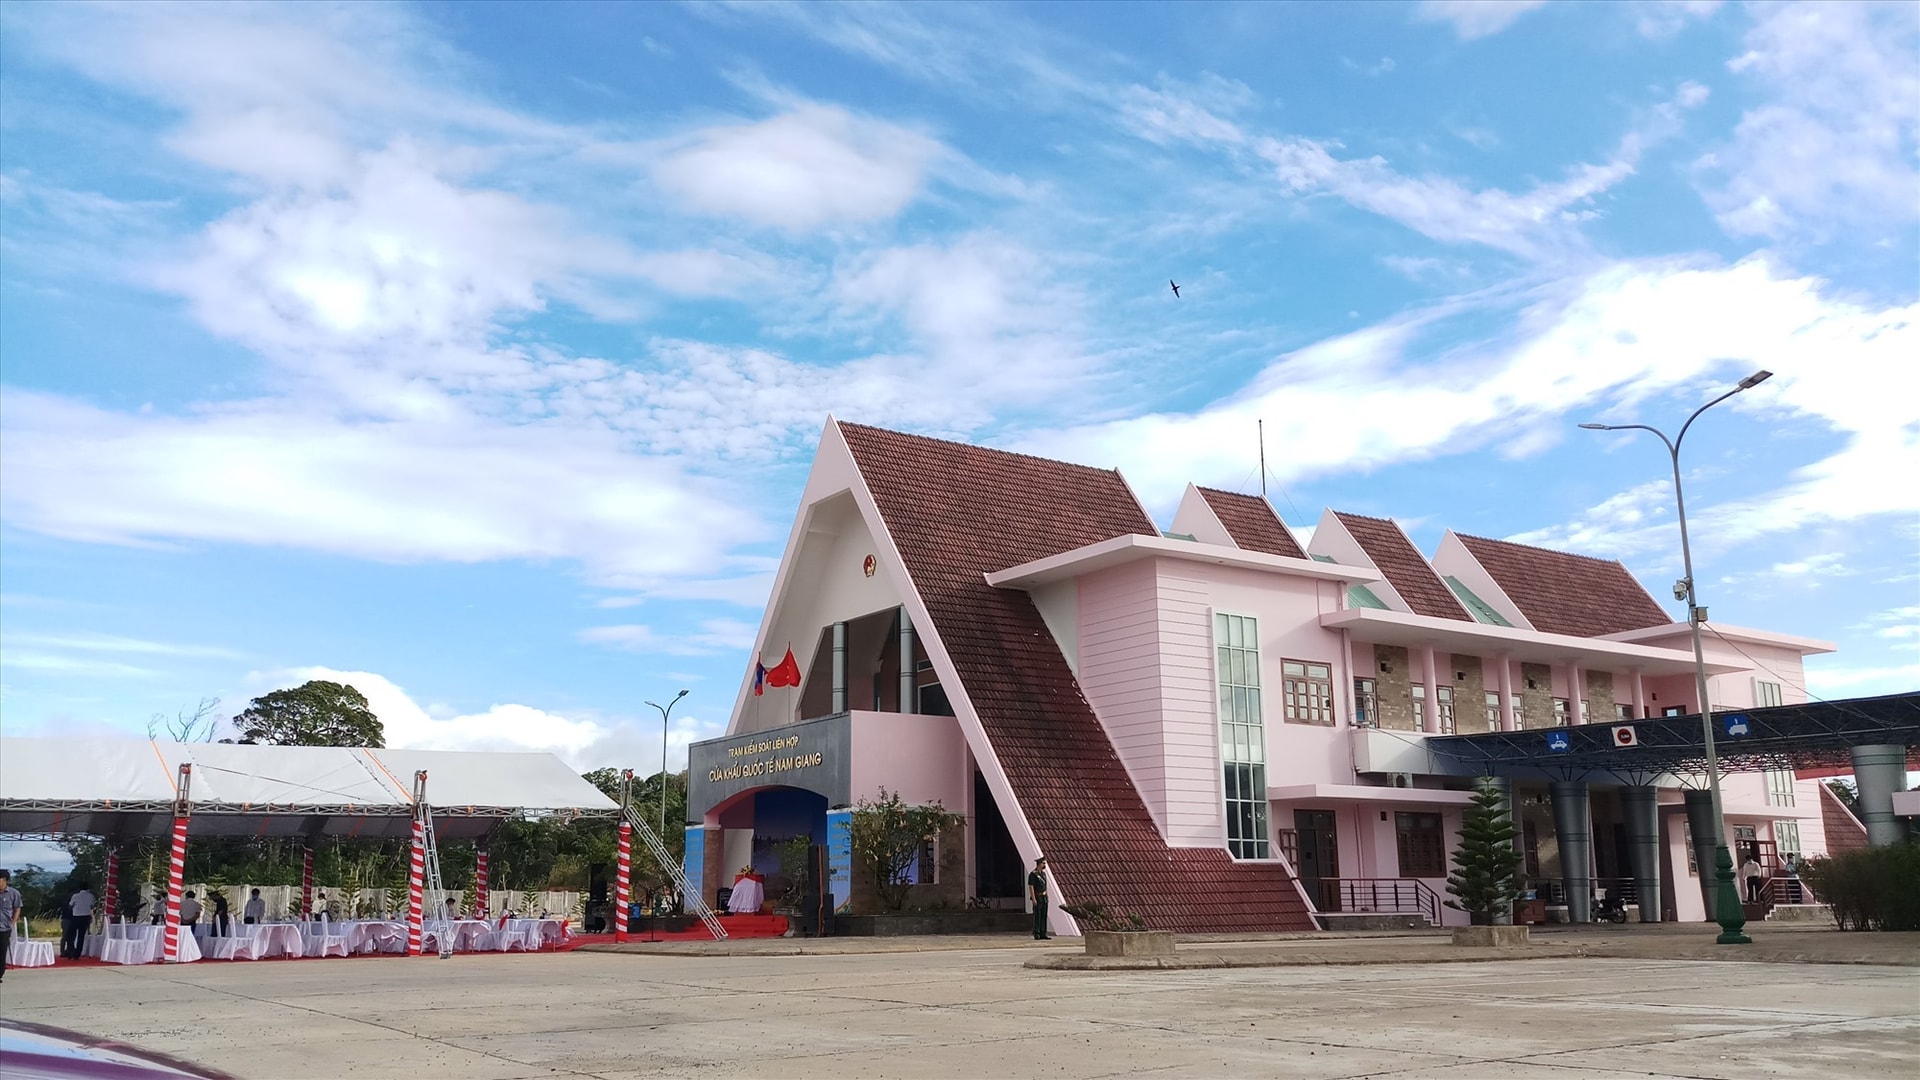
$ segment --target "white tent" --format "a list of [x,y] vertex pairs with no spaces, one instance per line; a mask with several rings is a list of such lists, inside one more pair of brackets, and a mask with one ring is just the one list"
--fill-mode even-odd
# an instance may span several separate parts
[[414,812],[414,773],[426,771],[426,802],[432,807],[435,832],[443,839],[478,838],[506,818],[535,814],[614,819],[619,806],[552,754],[405,750],[78,739],[0,738],[0,834],[128,838],[166,834],[174,812],[181,765],[190,765],[190,830],[193,835],[408,837]]

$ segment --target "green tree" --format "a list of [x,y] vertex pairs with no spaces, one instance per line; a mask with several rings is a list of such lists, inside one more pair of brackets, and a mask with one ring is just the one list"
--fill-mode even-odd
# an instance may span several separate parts
[[903,909],[911,882],[911,870],[924,845],[938,838],[943,831],[964,824],[964,816],[946,810],[937,801],[929,805],[907,806],[898,793],[881,788],[879,800],[862,799],[851,811],[849,825],[853,860],[870,872],[879,899],[885,911],[896,912]]
[[244,741],[282,745],[370,747],[384,747],[384,729],[364,695],[351,686],[316,679],[296,688],[277,690],[257,698],[234,721]]
[[1476,786],[1475,794],[1463,813],[1460,842],[1451,857],[1455,868],[1448,878],[1447,890],[1455,899],[1447,901],[1448,906],[1468,913],[1473,925],[1490,925],[1510,918],[1513,901],[1524,892],[1523,857],[1514,848],[1515,831],[1505,797],[1491,781],[1483,778]]

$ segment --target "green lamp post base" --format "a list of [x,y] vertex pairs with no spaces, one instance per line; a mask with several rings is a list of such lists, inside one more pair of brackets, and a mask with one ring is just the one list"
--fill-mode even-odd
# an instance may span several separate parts
[[1723,843],[1715,848],[1715,865],[1717,882],[1716,905],[1717,921],[1723,930],[1716,939],[1716,944],[1729,945],[1751,944],[1752,940],[1743,930],[1746,920],[1743,904],[1734,873],[1734,866],[1730,849]]

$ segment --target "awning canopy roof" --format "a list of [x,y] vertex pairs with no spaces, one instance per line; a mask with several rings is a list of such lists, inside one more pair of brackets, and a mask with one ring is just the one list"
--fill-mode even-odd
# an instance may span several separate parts
[[[1704,737],[1699,713],[1680,717],[1509,732],[1432,737],[1425,744],[1432,754],[1452,761],[1470,773],[1516,775],[1542,768],[1571,775],[1588,770],[1649,773],[1700,773],[1706,770]],[[1920,692],[1886,696],[1723,711],[1714,713],[1716,754],[1721,771],[1838,767],[1851,770],[1850,749],[1863,745],[1920,746]],[[1615,741],[1615,728],[1631,728],[1626,746]]]
[[190,834],[206,836],[403,837],[410,835],[415,771],[427,772],[426,795],[440,839],[462,839],[483,835],[504,819],[530,815],[614,818],[619,806],[555,756],[544,753],[504,753],[0,737],[0,834],[40,836],[86,835],[119,838],[165,834],[174,813],[181,765],[190,765]]

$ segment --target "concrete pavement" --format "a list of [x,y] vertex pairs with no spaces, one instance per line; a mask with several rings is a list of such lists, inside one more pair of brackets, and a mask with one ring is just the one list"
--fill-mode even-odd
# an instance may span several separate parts
[[349,1077],[486,1080],[544,1077],[1055,1077],[1543,1078],[1696,1077],[1908,1077],[1920,1072],[1920,972],[1906,967],[1573,958],[1418,966],[1409,964],[1089,974],[1025,970],[1026,948],[719,957],[590,953],[214,964],[12,972],[0,990],[0,1015],[108,1035],[260,1080]]

